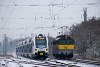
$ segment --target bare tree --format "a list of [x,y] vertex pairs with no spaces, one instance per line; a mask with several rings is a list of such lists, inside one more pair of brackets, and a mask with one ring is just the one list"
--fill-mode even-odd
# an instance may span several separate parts
[[75,25],[72,26],[70,30],[71,30],[71,35],[69,36],[73,37],[76,42],[77,46],[76,44],[76,52],[81,55],[83,56],[90,57],[100,57],[100,19],[97,19],[93,17],[93,18],[87,21],[88,22],[83,22],[79,24]]

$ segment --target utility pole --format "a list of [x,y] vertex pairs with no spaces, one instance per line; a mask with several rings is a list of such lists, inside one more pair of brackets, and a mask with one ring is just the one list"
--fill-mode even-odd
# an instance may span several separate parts
[[84,21],[85,23],[87,20],[87,8],[83,8],[84,14],[83,13]]
[[6,34],[4,34],[3,45],[3,55],[6,56],[7,50],[7,39]]

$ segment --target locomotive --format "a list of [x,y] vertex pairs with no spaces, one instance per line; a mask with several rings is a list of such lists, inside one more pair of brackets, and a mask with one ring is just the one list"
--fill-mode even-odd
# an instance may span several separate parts
[[71,59],[72,58],[74,53],[73,53],[75,46],[75,42],[72,38],[67,35],[60,35],[58,36],[57,36],[55,40],[53,42],[53,52],[52,52],[54,57],[56,58],[63,59]]
[[43,34],[39,34],[38,36],[31,37],[17,44],[16,51],[16,55],[19,56],[19,55],[22,56],[32,58],[38,59],[43,58],[43,59],[47,58],[49,53],[48,44],[48,37],[44,35],[43,37]]

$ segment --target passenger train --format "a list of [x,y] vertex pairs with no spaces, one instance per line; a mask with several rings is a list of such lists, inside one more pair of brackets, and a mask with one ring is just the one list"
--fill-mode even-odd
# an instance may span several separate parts
[[49,53],[48,42],[48,37],[42,34],[37,35],[39,36],[35,36],[27,39],[17,44],[16,53],[17,56],[20,56],[18,55],[32,58],[38,59],[43,58],[43,59],[47,58]]
[[72,38],[67,35],[60,35],[58,36],[57,36],[55,40],[53,42],[53,52],[52,52],[54,57],[57,58],[64,59],[68,59],[72,58],[74,53],[73,54],[75,46],[75,42]]

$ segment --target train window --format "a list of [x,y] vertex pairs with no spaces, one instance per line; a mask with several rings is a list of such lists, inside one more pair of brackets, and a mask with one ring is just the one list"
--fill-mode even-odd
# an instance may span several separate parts
[[32,47],[32,44],[30,44],[30,47]]
[[24,45],[23,48],[24,50]]
[[70,44],[74,44],[75,43],[74,40],[70,39],[66,41],[68,42],[66,43]]
[[29,45],[27,45],[27,48],[29,48]]
[[22,44],[23,46],[23,41]]
[[32,52],[32,49],[29,49],[29,52]]
[[25,45],[26,43],[28,41],[25,41]]
[[32,37],[31,39],[30,37],[29,42],[31,42]]

